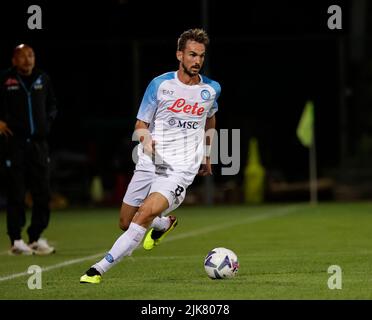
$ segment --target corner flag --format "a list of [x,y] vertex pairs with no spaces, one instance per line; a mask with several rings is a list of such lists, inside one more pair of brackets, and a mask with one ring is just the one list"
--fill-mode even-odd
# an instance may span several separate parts
[[313,141],[313,133],[314,113],[314,109],[313,102],[311,101],[307,101],[304,109],[301,116],[297,129],[297,136],[298,138],[304,146],[309,147],[312,145]]
[[310,194],[310,204],[317,204],[317,175],[316,146],[314,134],[314,106],[312,101],[307,101],[304,109],[301,116],[297,129],[297,136],[298,138],[304,146],[309,148],[309,158]]

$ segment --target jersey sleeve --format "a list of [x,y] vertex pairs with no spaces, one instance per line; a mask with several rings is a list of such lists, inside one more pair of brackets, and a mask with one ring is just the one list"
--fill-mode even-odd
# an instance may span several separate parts
[[215,100],[213,105],[208,112],[207,117],[207,118],[211,118],[218,110],[218,105],[217,100]]
[[156,111],[157,107],[157,92],[158,86],[154,80],[152,80],[148,86],[146,90],[141,103],[139,109],[137,116],[137,119],[143,121],[147,123],[150,123]]
[[212,106],[208,112],[207,117],[207,118],[211,118],[218,110],[218,104],[217,100],[219,97],[221,92],[221,88],[218,82],[213,82],[212,86],[216,93],[214,101]]

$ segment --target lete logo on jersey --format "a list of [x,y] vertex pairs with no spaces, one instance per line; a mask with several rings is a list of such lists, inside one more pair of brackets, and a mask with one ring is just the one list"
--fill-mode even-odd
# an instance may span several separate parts
[[181,98],[179,99],[177,99],[172,106],[168,107],[167,110],[169,110],[175,113],[179,113],[182,112],[187,114],[192,113],[190,114],[196,115],[194,114],[201,116],[203,113],[205,109],[205,108],[201,106],[199,107],[197,102],[192,106],[186,103],[185,99]]

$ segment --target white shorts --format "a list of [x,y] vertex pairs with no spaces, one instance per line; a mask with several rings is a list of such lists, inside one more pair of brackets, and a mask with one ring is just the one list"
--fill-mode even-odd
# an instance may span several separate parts
[[166,176],[155,174],[154,172],[135,170],[124,197],[122,201],[131,206],[140,207],[148,195],[155,192],[159,192],[168,200],[169,206],[161,215],[165,215],[174,210],[182,203],[185,197],[188,185],[179,177],[170,175]]

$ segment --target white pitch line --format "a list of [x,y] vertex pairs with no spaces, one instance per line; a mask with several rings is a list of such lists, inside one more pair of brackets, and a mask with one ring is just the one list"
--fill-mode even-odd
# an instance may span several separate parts
[[[270,213],[257,214],[257,215],[243,219],[237,219],[237,220],[204,228],[174,236],[164,240],[165,241],[174,241],[199,235],[240,225],[252,223],[263,220],[269,219],[274,217],[278,217],[286,215],[298,209],[298,206],[291,206],[282,208]],[[41,268],[41,271],[44,272],[82,262],[89,260],[97,259],[107,253],[105,252],[97,254],[77,259],[70,260],[47,267]],[[0,277],[0,282],[9,280],[28,275],[30,275],[26,272],[22,272],[20,273],[12,274],[4,277]]]
[[[97,254],[90,256],[71,260],[60,263],[47,267],[41,268],[42,272],[51,270],[55,269],[74,264],[86,261],[87,260],[95,259],[103,256],[105,254],[103,253],[99,253],[101,254]],[[8,276],[2,277],[0,277],[0,282],[3,281],[9,280],[27,275],[29,274],[27,272],[23,272],[21,273],[13,274]]]

